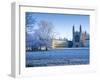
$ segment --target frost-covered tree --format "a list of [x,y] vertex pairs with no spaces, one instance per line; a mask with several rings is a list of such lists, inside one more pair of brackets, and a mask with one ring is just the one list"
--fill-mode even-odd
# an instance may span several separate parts
[[33,30],[34,28],[34,26],[36,22],[36,17],[35,19],[32,12],[26,12],[25,15],[25,23],[27,32],[29,32]]
[[31,50],[33,45],[34,45],[34,38],[33,36],[34,32],[33,34],[34,27],[36,23],[36,19],[34,17],[32,12],[26,12],[25,15],[25,19],[26,33],[26,48],[27,50]]
[[39,44],[40,42],[40,49],[42,46],[46,46],[45,47],[47,51],[49,47],[50,48],[52,44],[52,40],[51,42],[53,34],[53,24],[50,22],[44,21],[40,21],[38,24],[39,28],[37,32],[38,36],[38,37],[40,41]]
[[[41,20],[43,21],[41,21],[38,23],[37,24],[38,28],[36,29],[32,29],[32,31],[26,31],[26,47],[29,47],[34,50],[41,50],[42,47],[45,47],[45,50],[48,50],[48,48],[51,48],[53,35],[53,24],[51,22],[45,21]],[[26,23],[28,24],[29,23],[30,26],[31,22],[30,22]],[[30,27],[28,26],[27,26],[28,28]]]

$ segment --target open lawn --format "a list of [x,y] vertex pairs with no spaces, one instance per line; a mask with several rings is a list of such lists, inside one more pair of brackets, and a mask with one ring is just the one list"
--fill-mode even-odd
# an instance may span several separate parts
[[26,67],[34,67],[45,66],[49,66],[64,65],[79,65],[82,64],[80,65],[85,64],[89,64],[89,54],[90,56],[89,52],[89,48],[75,48],[77,49],[73,48],[66,48],[64,49],[54,49],[47,51],[40,51],[30,52],[26,52]]

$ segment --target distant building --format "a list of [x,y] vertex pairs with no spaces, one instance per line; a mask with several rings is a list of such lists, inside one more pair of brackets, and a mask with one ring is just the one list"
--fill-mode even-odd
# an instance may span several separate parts
[[81,45],[81,36],[82,32],[81,25],[80,26],[80,31],[78,32],[79,31],[75,31],[74,25],[73,28],[73,32],[72,30],[73,34],[73,47],[80,47]]
[[79,31],[75,31],[74,25],[73,28],[72,32],[73,34],[73,41],[72,39],[73,43],[73,47],[89,47],[89,36],[86,32],[82,32],[82,28],[80,24],[80,26]]
[[72,41],[68,41],[68,48],[72,48],[73,46],[73,42]]
[[89,47],[90,45],[90,41],[89,34],[87,34],[86,37],[85,43],[85,47]]
[[68,47],[68,40],[66,39],[52,39],[52,48],[61,48]]
[[86,39],[86,32],[83,32],[81,35],[81,46],[84,47],[85,47]]

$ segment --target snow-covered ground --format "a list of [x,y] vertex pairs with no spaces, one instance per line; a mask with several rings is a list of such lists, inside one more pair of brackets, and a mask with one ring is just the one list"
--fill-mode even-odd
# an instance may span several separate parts
[[85,64],[89,64],[89,49],[87,48],[82,49],[84,48],[76,48],[78,49],[72,48],[73,49],[69,48],[71,49],[55,49],[47,51],[42,51],[30,52],[26,52],[26,67],[30,67],[45,66],[49,66],[53,65],[51,66],[60,65],[74,65]]

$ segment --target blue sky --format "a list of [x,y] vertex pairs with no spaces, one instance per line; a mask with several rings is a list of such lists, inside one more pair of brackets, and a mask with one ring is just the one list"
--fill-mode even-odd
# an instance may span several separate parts
[[69,14],[61,14],[47,13],[38,13],[30,12],[26,12],[26,17],[30,17],[26,20],[26,24],[33,24],[31,23],[35,21],[32,20],[33,17],[36,21],[36,22],[34,26],[35,27],[36,27],[38,22],[42,20],[50,22],[54,25],[54,31],[58,33],[57,37],[59,37],[64,38],[64,37],[70,40],[72,39],[72,26],[74,25],[75,26],[75,30],[78,31],[79,31],[79,27],[81,23],[82,29],[82,30],[87,32],[88,34],[89,32],[89,15],[83,15]]

